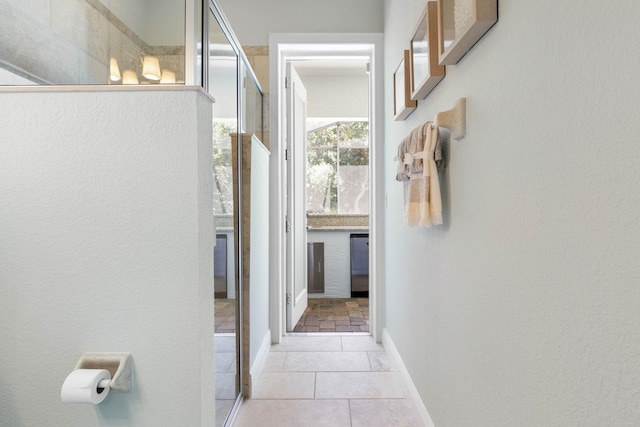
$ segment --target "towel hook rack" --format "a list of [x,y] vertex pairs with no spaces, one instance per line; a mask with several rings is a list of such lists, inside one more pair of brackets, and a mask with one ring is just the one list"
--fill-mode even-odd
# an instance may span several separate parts
[[435,123],[437,126],[447,128],[454,139],[459,140],[463,138],[466,134],[466,98],[462,97],[457,102],[452,109],[446,111],[438,112],[435,117]]

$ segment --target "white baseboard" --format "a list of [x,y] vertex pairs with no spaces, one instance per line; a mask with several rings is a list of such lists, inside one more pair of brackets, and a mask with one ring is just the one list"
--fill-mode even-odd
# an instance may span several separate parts
[[382,342],[387,354],[393,361],[398,368],[401,374],[403,380],[412,400],[417,408],[418,412],[426,427],[435,427],[433,422],[426,408],[423,403],[406,367],[403,362],[397,349],[386,328],[383,328]]
[[250,369],[250,373],[252,380],[258,377],[262,371],[270,350],[271,344],[271,331],[267,330],[266,334],[264,336],[259,349],[256,355],[256,357]]

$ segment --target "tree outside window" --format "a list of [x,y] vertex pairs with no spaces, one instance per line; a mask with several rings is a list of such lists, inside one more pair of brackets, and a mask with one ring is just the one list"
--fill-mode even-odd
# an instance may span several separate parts
[[218,119],[213,122],[213,169],[214,193],[213,202],[215,215],[229,215],[233,214],[233,189],[231,149],[231,134],[236,132],[237,121],[233,119],[226,120],[222,119]]
[[340,121],[323,124],[319,121],[310,119],[308,123],[307,148],[307,209],[308,213],[325,214],[367,214],[369,210],[369,178],[368,174],[369,154],[369,142],[368,121]]

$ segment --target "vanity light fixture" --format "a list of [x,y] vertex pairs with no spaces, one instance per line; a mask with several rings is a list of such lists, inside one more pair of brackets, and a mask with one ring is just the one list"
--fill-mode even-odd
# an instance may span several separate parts
[[160,81],[161,84],[175,84],[176,82],[176,76],[174,72],[166,70],[162,70],[162,75]]
[[146,79],[157,81],[161,79],[161,73],[160,69],[159,60],[156,56],[146,55],[143,59],[143,67],[142,74]]
[[121,75],[118,64],[116,58],[111,57],[110,60],[110,80],[116,82],[114,81],[118,81],[121,79]]
[[137,76],[135,72],[131,70],[124,70],[122,74],[122,84],[135,85],[139,84],[139,82]]

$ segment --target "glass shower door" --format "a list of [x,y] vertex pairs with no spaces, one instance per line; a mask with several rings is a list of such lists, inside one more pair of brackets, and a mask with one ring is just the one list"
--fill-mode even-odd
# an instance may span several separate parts
[[[243,156],[239,154],[244,140],[263,140],[268,136],[264,131],[264,95],[250,64],[228,22],[214,1],[209,1],[210,11],[204,32],[208,37],[201,55],[209,60],[204,61],[204,86],[215,100],[212,108],[214,212],[218,241],[226,243],[226,251],[221,247],[216,247],[217,259],[214,264],[215,292],[216,426],[227,425],[242,396],[249,396],[251,391],[250,374],[250,361],[251,337],[249,270],[251,265],[248,259],[250,227],[246,224],[249,210],[245,208],[245,183]],[[266,328],[269,319],[259,318],[260,324]],[[264,184],[266,175],[263,170],[260,183]],[[262,295],[261,301],[267,304],[268,296]],[[260,192],[263,196],[269,193],[264,187]],[[259,331],[257,335],[261,337],[267,331]],[[220,268],[220,262],[225,263],[225,268]]]

